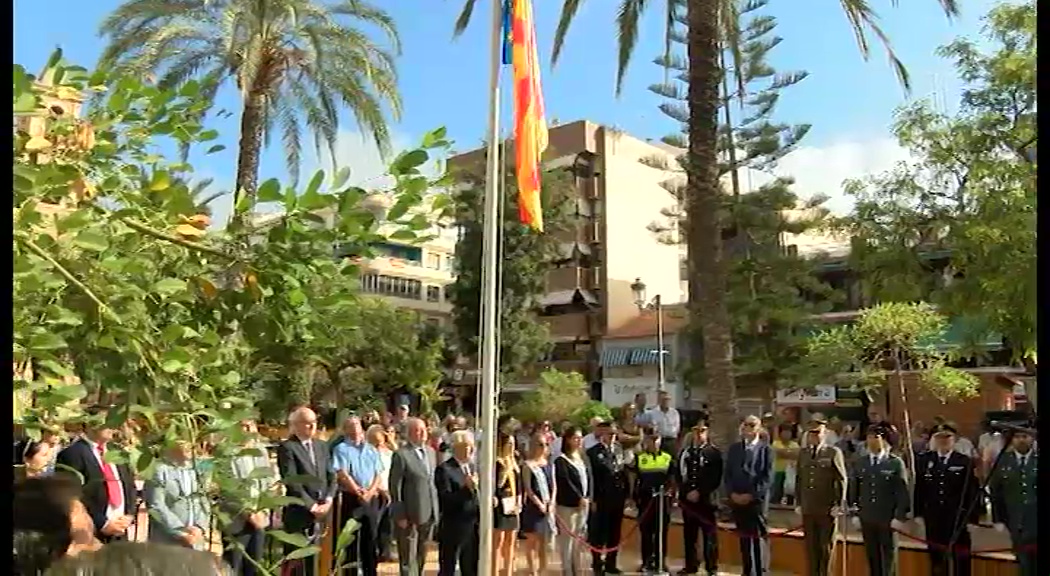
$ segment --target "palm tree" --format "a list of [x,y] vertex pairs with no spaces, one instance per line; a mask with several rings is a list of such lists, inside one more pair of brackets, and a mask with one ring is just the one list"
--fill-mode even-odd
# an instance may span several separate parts
[[[362,131],[371,136],[384,155],[391,149],[386,107],[396,120],[402,112],[394,61],[401,45],[391,16],[361,0],[343,0],[332,5],[309,0],[128,0],[103,21],[99,34],[109,39],[99,66],[145,76],[154,75],[160,88],[179,86],[191,79],[202,79],[199,97],[212,100],[222,83],[233,79],[241,95],[242,106],[234,204],[242,194],[254,195],[257,185],[260,154],[275,130],[279,130],[292,179],[298,179],[303,124],[312,132],[318,155],[325,146],[334,160],[341,106],[350,109]],[[358,28],[359,23],[375,26],[384,33],[391,46],[385,49]]]
[[[689,349],[693,367],[702,366],[715,434],[722,441],[732,438],[736,422],[731,320],[727,308],[727,269],[722,253],[722,221],[723,195],[718,176],[718,113],[720,106],[720,83],[724,75],[719,59],[724,49],[739,55],[739,12],[748,0],[665,0],[662,7],[665,11],[665,33],[670,34],[674,22],[683,17],[687,24],[688,96],[689,114],[686,163],[687,177],[685,205],[690,324],[701,328],[699,337],[691,338]],[[866,0],[838,0],[853,31],[862,55],[866,60],[870,55],[869,35],[873,35],[881,42],[902,85],[909,87],[907,71],[894,53],[887,37],[877,22],[877,15]],[[615,26],[619,42],[616,91],[619,95],[637,40],[641,15],[658,3],[651,0],[620,0]],[[569,29],[577,14],[583,0],[564,0],[552,51],[552,64],[556,64]],[[464,0],[464,6],[454,28],[457,35],[469,25],[477,0]],[[958,14],[957,0],[936,0],[950,18]]]

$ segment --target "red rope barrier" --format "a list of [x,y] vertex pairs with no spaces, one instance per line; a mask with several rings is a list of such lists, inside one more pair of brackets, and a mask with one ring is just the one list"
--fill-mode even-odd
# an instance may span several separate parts
[[591,553],[602,554],[606,554],[618,551],[630,537],[632,537],[640,528],[642,519],[646,518],[648,514],[655,510],[656,499],[654,498],[649,504],[642,514],[637,515],[637,519],[634,527],[625,535],[621,535],[620,541],[614,547],[603,548],[595,547],[590,544],[585,537],[573,532],[567,528],[561,518],[555,515],[555,520],[559,529],[559,534],[564,534],[569,536],[587,548]]
[[724,528],[716,522],[711,522],[705,518],[689,508],[680,506],[679,508],[685,516],[687,514],[692,518],[707,527],[736,533],[745,538],[780,537],[802,529],[802,524],[787,529],[779,530],[768,530],[767,534],[763,535],[756,533],[743,534],[735,527],[731,529]]
[[[641,521],[648,514],[653,511],[657,499],[653,499],[643,514],[638,516],[634,528],[626,535],[622,536],[617,546],[610,548],[597,548],[589,545],[585,538],[566,529],[560,518],[556,518],[560,533],[565,533],[586,546],[593,553],[603,554],[616,551],[623,546],[624,542],[640,528]],[[1028,552],[1036,550],[1036,544],[1027,544],[1016,548],[1012,547],[976,550],[972,550],[968,547],[955,545],[954,550],[960,553],[967,553],[971,555],[1005,553],[1014,553],[1019,551]],[[722,527],[716,522],[712,522],[686,507],[678,507],[684,515],[688,515],[706,527],[741,534],[739,530],[735,528],[730,529]],[[894,532],[914,541],[920,542],[928,547],[947,552],[949,546],[937,542],[933,542],[893,527]],[[769,530],[765,536],[754,533],[741,536],[746,538],[775,537],[782,537],[802,530],[803,524],[785,529]]]
[[994,549],[974,550],[967,546],[963,546],[957,545],[953,547],[937,542],[913,535],[903,530],[892,528],[893,531],[900,535],[913,541],[919,542],[930,548],[940,551],[948,551],[953,548],[956,553],[974,555],[983,554],[1006,553],[1014,553],[1015,551],[1028,552],[1036,550],[1036,544],[1028,544],[1020,546],[1016,548],[1012,547]]

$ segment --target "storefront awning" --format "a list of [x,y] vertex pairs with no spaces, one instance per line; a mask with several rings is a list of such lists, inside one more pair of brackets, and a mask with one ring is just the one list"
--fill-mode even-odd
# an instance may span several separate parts
[[600,361],[601,367],[614,367],[627,365],[632,349],[628,348],[615,348],[613,349],[607,349],[602,351]]
[[656,348],[637,348],[633,351],[631,364],[639,365],[654,365],[658,364],[660,354]]

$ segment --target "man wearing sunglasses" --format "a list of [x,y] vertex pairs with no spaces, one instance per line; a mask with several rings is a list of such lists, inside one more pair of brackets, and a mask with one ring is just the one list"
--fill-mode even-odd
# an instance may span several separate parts
[[773,458],[771,446],[761,439],[762,428],[760,418],[752,415],[745,418],[740,427],[740,440],[728,448],[724,473],[725,490],[729,495],[729,505],[738,535],[744,576],[761,576],[769,572],[769,547],[767,519],[769,494],[773,476]]

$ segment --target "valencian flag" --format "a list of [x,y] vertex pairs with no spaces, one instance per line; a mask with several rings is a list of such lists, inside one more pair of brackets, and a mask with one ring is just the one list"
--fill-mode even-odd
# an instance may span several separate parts
[[514,132],[519,215],[522,223],[538,231],[544,230],[540,194],[540,158],[548,143],[548,133],[545,121],[534,23],[531,0],[505,0],[503,19],[503,63],[513,65]]

